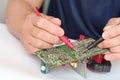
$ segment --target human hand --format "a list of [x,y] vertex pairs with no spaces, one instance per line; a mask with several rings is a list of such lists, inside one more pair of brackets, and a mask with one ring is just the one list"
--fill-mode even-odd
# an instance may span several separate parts
[[115,60],[120,59],[120,18],[111,18],[108,22],[104,29],[104,31],[102,35],[102,36],[105,40],[98,45],[100,48],[108,48],[110,52],[110,54],[106,54],[105,57],[106,60]]
[[61,42],[58,37],[59,36],[63,36],[64,34],[64,30],[60,27],[61,23],[61,20],[60,19],[49,16],[47,16],[43,14],[40,14],[43,16],[39,17],[35,15],[37,14],[34,13],[29,15],[28,15],[25,20],[24,24],[22,26],[22,30],[21,34],[20,39],[24,46],[27,50],[30,53],[34,53],[39,50],[43,49],[47,49],[52,47],[54,44],[58,44],[61,43]]

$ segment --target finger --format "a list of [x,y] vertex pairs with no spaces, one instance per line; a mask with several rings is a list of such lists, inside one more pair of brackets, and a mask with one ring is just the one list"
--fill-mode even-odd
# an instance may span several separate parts
[[118,60],[120,59],[120,53],[108,53],[110,54],[106,54],[104,58],[109,61]]
[[[55,24],[59,26],[61,26],[61,20],[58,18],[49,18],[50,21]],[[50,16],[49,15],[49,17],[50,17]]]
[[41,29],[42,29],[48,32],[57,36],[63,36],[64,34],[64,30],[60,27],[55,24],[54,24],[45,18],[43,17],[36,17],[38,18],[34,18],[32,22],[33,22],[33,24],[40,28]]
[[34,47],[28,43],[27,42],[23,42],[23,44],[29,54],[30,53],[35,54],[36,51],[41,50],[39,49]]
[[59,26],[61,26],[61,20],[58,18],[56,18],[52,16],[47,16],[43,14],[41,15],[53,23]]
[[51,44],[57,44],[61,43],[60,39],[58,37],[51,34],[41,29],[34,27],[36,28],[33,28],[32,32],[31,30],[31,35],[36,38],[40,40],[44,41]]
[[103,30],[104,30],[104,31],[109,29],[113,27],[114,26],[118,25],[120,22],[120,18],[111,18],[106,25]]
[[48,43],[38,39],[33,37],[29,37],[29,42],[28,43],[32,45],[34,47],[40,49],[45,49],[52,48],[52,44]]
[[119,53],[120,51],[120,46],[115,46],[117,47],[113,47],[109,49],[111,51],[109,52],[115,53]]
[[102,37],[105,39],[107,39],[115,37],[119,35],[120,35],[120,25],[117,25],[113,27],[112,28],[107,30],[103,32]]
[[109,48],[113,47],[118,46],[120,45],[120,36],[113,38],[104,40],[104,41],[99,44],[98,46],[102,48]]

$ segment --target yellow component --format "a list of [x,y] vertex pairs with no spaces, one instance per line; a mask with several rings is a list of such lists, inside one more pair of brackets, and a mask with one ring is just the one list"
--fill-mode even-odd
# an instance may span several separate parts
[[73,68],[77,68],[78,63],[76,62],[70,62],[70,64]]

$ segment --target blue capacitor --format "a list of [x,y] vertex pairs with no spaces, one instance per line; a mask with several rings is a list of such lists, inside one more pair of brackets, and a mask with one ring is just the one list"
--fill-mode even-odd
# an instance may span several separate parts
[[41,62],[40,70],[41,68],[41,73],[46,74],[50,72],[49,68],[41,59],[40,64]]

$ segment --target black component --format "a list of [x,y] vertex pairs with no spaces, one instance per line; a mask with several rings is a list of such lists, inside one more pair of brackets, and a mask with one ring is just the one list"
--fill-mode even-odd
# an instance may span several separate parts
[[104,40],[101,36],[99,39],[92,43],[93,44],[88,45],[87,49],[89,50],[94,47],[95,47],[101,42]]
[[87,63],[87,68],[93,71],[98,72],[110,72],[111,68],[111,62],[110,61],[106,61],[104,58],[101,64],[99,63],[98,63],[92,59],[92,62],[88,63],[90,62]]

